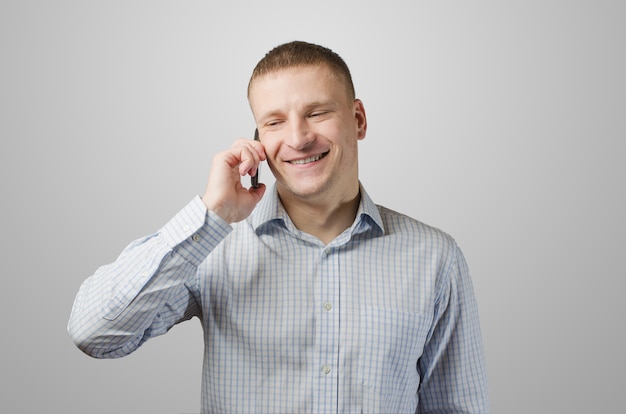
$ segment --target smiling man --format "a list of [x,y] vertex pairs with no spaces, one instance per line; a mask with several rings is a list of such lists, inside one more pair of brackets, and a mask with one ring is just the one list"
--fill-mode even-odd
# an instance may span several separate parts
[[[328,48],[302,42],[292,42],[273,49],[257,64],[248,87],[248,96],[261,141],[240,139],[229,149],[215,155],[204,196],[195,198],[158,232],[131,243],[114,263],[100,268],[79,288],[68,329],[79,349],[97,358],[114,358],[129,354],[150,338],[164,333],[174,325],[197,315],[204,329],[205,351],[202,382],[202,412],[331,413],[345,412],[398,413],[489,413],[489,405],[478,313],[467,266],[459,247],[448,234],[373,203],[358,179],[358,141],[366,137],[367,123],[363,102],[355,98],[350,72],[342,59]],[[255,174],[261,162],[266,159],[276,179],[275,187],[244,188],[240,177]]]
[[359,189],[357,149],[357,141],[365,137],[366,119],[363,104],[348,92],[344,81],[324,65],[310,66],[284,68],[254,77],[250,87],[249,98],[270,167],[277,181],[277,189],[284,207],[295,225],[327,243],[352,224],[358,207]]

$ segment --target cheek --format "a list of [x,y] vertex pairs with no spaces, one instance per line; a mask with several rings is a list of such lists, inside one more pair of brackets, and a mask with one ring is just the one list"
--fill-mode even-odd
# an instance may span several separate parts
[[336,137],[340,137],[344,131],[342,130],[344,129],[342,124],[337,122],[324,122],[316,125],[316,132],[325,137],[329,137],[331,140],[334,136],[336,141]]

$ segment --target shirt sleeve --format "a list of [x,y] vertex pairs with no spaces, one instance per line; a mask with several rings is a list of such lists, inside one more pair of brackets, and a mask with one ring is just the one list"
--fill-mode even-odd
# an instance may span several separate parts
[[200,314],[199,305],[191,289],[199,265],[220,242],[232,231],[231,226],[214,213],[207,210],[200,198],[196,197],[156,233],[132,242],[113,263],[101,267],[81,285],[74,302],[67,329],[76,344],[84,353],[97,358],[115,358],[129,354],[150,338],[165,333],[175,324]]
[[454,242],[449,264],[444,268],[443,275],[438,281],[438,292],[433,325],[422,356],[418,364],[418,368],[422,376],[418,413],[437,413],[441,412],[452,413],[483,414],[490,413],[487,382],[482,339],[479,323],[478,309],[467,264],[461,251]]

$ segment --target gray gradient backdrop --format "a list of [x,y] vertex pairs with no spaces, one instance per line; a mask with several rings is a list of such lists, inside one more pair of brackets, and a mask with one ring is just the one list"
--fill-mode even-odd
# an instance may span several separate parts
[[80,283],[100,265],[111,261],[132,240],[157,229],[204,187],[213,154],[241,136],[251,137],[253,122],[244,93],[252,68],[267,50],[281,42],[299,39],[325,44],[340,53],[352,68],[358,96],[364,100],[369,120],[368,137],[360,143],[362,180],[376,201],[445,230],[457,238],[470,264],[481,313],[494,413],[585,413],[624,412],[625,362],[623,283],[624,279],[626,91],[626,3],[619,1],[320,1],[308,4],[291,1],[1,1],[0,6],[0,114],[2,202],[1,319],[1,413],[178,413],[199,411],[202,333],[197,320],[181,325],[122,360],[97,361],[81,354],[73,345],[65,329],[71,306]]

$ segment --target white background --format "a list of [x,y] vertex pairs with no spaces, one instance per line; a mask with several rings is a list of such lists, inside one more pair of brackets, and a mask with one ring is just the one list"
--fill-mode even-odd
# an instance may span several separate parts
[[195,195],[203,192],[212,156],[239,137],[251,137],[254,126],[245,95],[248,78],[256,62],[276,44],[297,39],[324,44],[341,54],[352,70],[358,96],[364,101],[369,121],[368,137],[360,143],[361,179],[375,201],[447,231],[458,239],[472,271],[484,336],[494,413],[624,413],[625,359],[623,284],[624,275],[626,92],[626,3],[619,1],[314,1],[47,1],[25,0],[0,2],[1,252],[1,412],[126,413],[179,413],[199,410],[202,348],[201,328],[197,320],[182,324],[124,359],[101,361],[84,356],[70,340],[65,328],[73,299],[80,283],[100,265],[110,262],[132,240],[156,230]]

